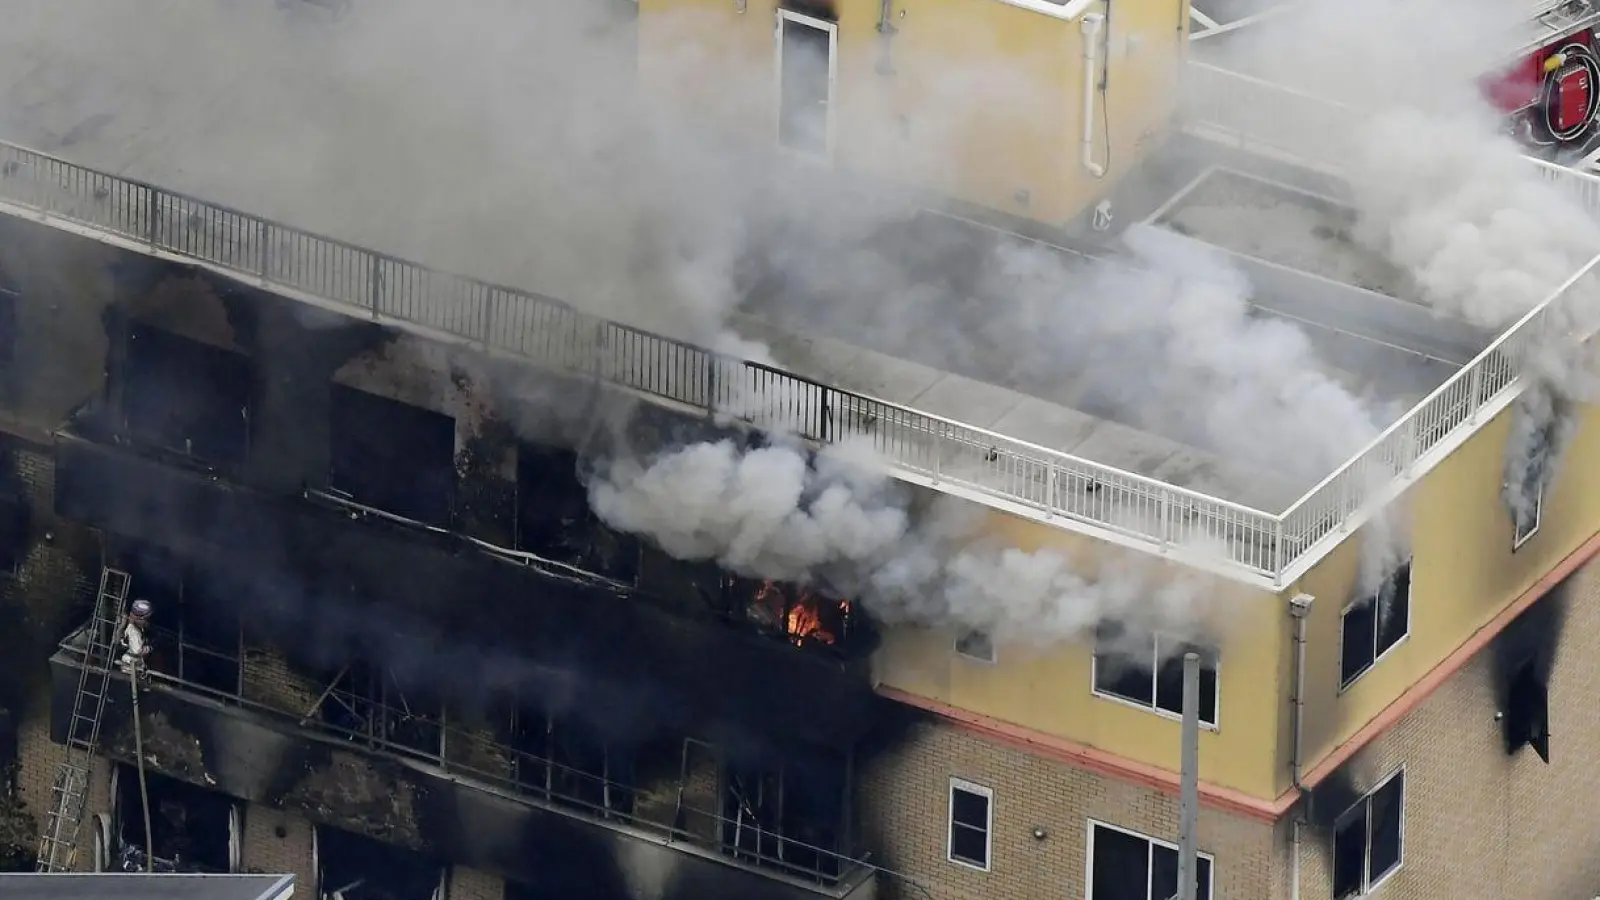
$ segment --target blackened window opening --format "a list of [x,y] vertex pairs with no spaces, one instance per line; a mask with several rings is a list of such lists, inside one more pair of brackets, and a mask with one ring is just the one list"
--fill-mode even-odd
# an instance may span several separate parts
[[1364,894],[1401,864],[1402,852],[1404,772],[1395,775],[1357,803],[1337,820],[1334,832],[1332,894],[1335,900],[1344,900]]
[[851,602],[833,597],[823,590],[787,582],[734,579],[732,586],[737,594],[747,598],[742,605],[746,621],[755,625],[759,631],[797,646],[846,647],[856,641],[861,620]]
[[1341,687],[1348,685],[1374,665],[1377,659],[1400,642],[1409,631],[1409,603],[1411,587],[1411,562],[1407,561],[1386,578],[1374,594],[1361,598],[1346,609],[1342,623],[1341,654]]
[[443,879],[443,867],[440,862],[406,849],[340,830],[318,825],[315,832],[319,890],[323,897],[341,896],[345,900],[432,900]]
[[[163,871],[226,873],[230,871],[234,801],[229,796],[148,771],[145,776],[149,799],[151,851]],[[119,763],[116,781],[115,828],[118,855],[137,864],[144,862],[146,845],[143,808],[138,769]]]
[[235,465],[246,460],[250,442],[251,407],[254,377],[252,360],[240,353],[192,340],[152,326],[136,324],[130,328],[122,375],[122,410],[125,429],[133,439],[210,464]]
[[331,389],[330,454],[329,489],[348,496],[352,501],[402,517],[440,527],[450,527],[456,489],[455,448],[455,423],[453,417],[336,383]]
[[779,866],[794,873],[830,879],[840,876],[843,832],[847,799],[847,770],[843,760],[819,758],[778,762],[728,762],[723,771],[721,840],[727,852],[743,861]]
[[1094,688],[1097,692],[1181,717],[1183,710],[1183,656],[1191,651],[1199,654],[1201,662],[1199,677],[1199,716],[1202,723],[1215,726],[1217,722],[1219,654],[1216,649],[1178,640],[1158,634],[1140,634],[1117,622],[1105,622],[1098,627],[1094,665]]
[[332,687],[318,708],[320,718],[350,738],[435,758],[442,753],[442,703],[419,685],[401,682],[389,668],[355,657],[329,677]]
[[[1178,893],[1178,851],[1175,846],[1120,829],[1094,823],[1091,827],[1092,853],[1092,873],[1089,900],[1168,900]],[[1196,858],[1197,900],[1211,900],[1212,861],[1203,855]]]
[[637,538],[606,527],[590,507],[586,489],[578,477],[576,456],[569,451],[525,443],[519,446],[517,520],[519,549],[632,584],[639,576],[641,544]]
[[634,756],[626,746],[605,740],[578,722],[552,716],[537,707],[518,708],[512,718],[510,743],[515,756],[512,761],[513,778],[521,789],[552,802],[605,818],[630,816],[634,810]]
[[147,663],[152,671],[163,673],[187,684],[235,696],[240,690],[240,621],[235,601],[239,593],[226,588],[217,571],[193,566],[169,550],[148,544],[132,544],[120,555],[124,569],[130,576],[130,599],[149,600],[154,608],[148,636],[151,648]]
[[1537,755],[1546,763],[1550,761],[1548,691],[1547,685],[1537,663],[1531,660],[1519,666],[1513,676],[1508,690],[1504,729],[1508,753],[1513,753],[1524,745],[1531,746]]

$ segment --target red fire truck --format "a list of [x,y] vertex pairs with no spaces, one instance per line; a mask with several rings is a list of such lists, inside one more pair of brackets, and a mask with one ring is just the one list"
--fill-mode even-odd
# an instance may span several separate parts
[[1489,99],[1508,115],[1517,138],[1533,146],[1566,149],[1585,145],[1595,136],[1597,115],[1600,110],[1600,48],[1596,43],[1600,30],[1600,0],[1524,0],[1533,6],[1528,23],[1515,35],[1517,49],[1508,65],[1485,79],[1484,88]]

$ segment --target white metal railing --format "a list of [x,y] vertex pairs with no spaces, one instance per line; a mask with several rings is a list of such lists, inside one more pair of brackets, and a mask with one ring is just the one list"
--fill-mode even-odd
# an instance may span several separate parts
[[1074,521],[1104,529],[1130,542],[1160,550],[1200,543],[1254,576],[1269,578],[1278,570],[1276,515],[916,410],[822,384],[770,366],[722,356],[700,347],[590,316],[552,298],[442,272],[144,183],[87,168],[8,143],[0,143],[0,203],[116,240],[131,249],[168,254],[358,316],[514,355],[547,369],[572,373],[700,409],[736,413],[755,422],[778,420],[815,442],[866,441],[895,467],[938,487],[962,489],[1042,519]]
[[361,317],[516,356],[540,366],[711,412],[733,411],[754,422],[777,420],[814,442],[867,442],[894,468],[941,489],[954,489],[1043,521],[1081,523],[1160,553],[1193,546],[1245,580],[1277,586],[1312,563],[1324,539],[1346,529],[1368,500],[1414,471],[1418,459],[1481,422],[1484,409],[1508,396],[1524,366],[1524,351],[1547,335],[1579,291],[1594,292],[1592,264],[1362,452],[1280,516],[916,410],[813,381],[771,366],[722,356],[699,347],[582,313],[552,298],[442,272],[143,183],[0,142],[0,205],[60,227],[72,227],[136,250],[179,258]]

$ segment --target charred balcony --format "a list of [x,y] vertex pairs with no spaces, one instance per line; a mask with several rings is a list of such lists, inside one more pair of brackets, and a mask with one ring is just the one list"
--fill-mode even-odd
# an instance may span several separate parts
[[[521,678],[503,678],[480,691],[329,648],[301,651],[302,663],[263,645],[247,626],[200,614],[185,580],[153,633],[152,686],[141,693],[136,731],[127,680],[113,674],[100,738],[105,753],[125,763],[141,755],[152,777],[153,830],[149,841],[159,868],[213,872],[229,862],[239,800],[293,811],[318,825],[319,861],[339,870],[341,882],[390,882],[407,873],[420,900],[450,863],[479,867],[518,883],[526,897],[634,897],[641,879],[651,879],[662,899],[872,897],[877,885],[872,867],[858,861],[851,814],[854,753],[813,747],[782,753],[727,735],[718,738],[666,728],[640,729],[612,711],[579,708],[522,690]],[[82,628],[52,658],[52,737],[64,742],[86,641]],[[145,834],[115,790],[103,854],[113,862],[142,859]],[[157,553],[140,551],[147,571],[171,565]],[[338,846],[351,850],[336,861],[320,857]],[[412,895],[398,883],[385,896]]]

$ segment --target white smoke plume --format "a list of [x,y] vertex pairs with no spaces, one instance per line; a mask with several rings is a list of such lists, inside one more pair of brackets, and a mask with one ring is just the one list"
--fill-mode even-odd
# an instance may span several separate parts
[[[1296,326],[1251,315],[1248,281],[1223,261],[1145,233],[1127,237],[1132,265],[1065,262],[1050,251],[1010,244],[978,254],[961,305],[934,302],[921,262],[898,263],[861,249],[914,211],[895,188],[803,178],[681,111],[638,92],[631,4],[549,0],[481,0],[466,7],[423,0],[353,1],[342,17],[289,15],[277,4],[182,0],[113,4],[83,0],[20,0],[0,38],[0,68],[17,86],[0,98],[0,130],[49,150],[437,266],[555,295],[585,310],[739,355],[784,362],[737,326],[754,280],[769,276],[813,288],[761,315],[901,354],[977,368],[1011,388],[1090,395],[1122,420],[1268,470],[1314,480],[1371,438],[1385,413],[1326,373]],[[956,624],[1046,641],[1078,634],[1094,618],[1164,608],[1173,620],[1191,619],[1202,590],[1153,587],[1148,578],[1079,569],[1063,557],[965,545],[912,513],[886,482],[849,463],[855,450],[827,453],[814,465],[780,437],[773,446],[745,453],[729,443],[689,447],[656,459],[609,458],[589,483],[596,511],[618,528],[651,536],[674,555],[717,560],[749,575],[862,584],[882,615]],[[1461,195],[1467,180],[1392,176],[1428,168],[1421,150],[1393,166],[1376,136],[1351,158],[1364,236],[1411,271],[1439,309],[1489,319],[1527,303],[1567,249],[1522,241],[1546,213],[1493,218],[1494,192]],[[966,165],[972,122],[1046,120],[1041,104],[995,56],[974,52],[946,64],[918,102],[917,142],[903,169],[938,184]],[[735,119],[770,102],[769,62],[706,43],[689,12],[674,56],[652,61],[653,86],[693,76],[695,63],[717,59],[717,92]],[[1375,54],[1361,70],[1433,73],[1408,41],[1376,39],[1364,28],[1331,29],[1294,46],[1309,78],[1333,61],[1347,75],[1353,53]],[[901,115],[851,116],[863,145],[905,147]],[[1378,0],[1363,0],[1355,19],[1384,14]],[[1504,252],[1472,254],[1473,243],[1504,242]],[[1464,175],[1499,174],[1500,168],[1478,163]],[[1458,269],[1459,260],[1486,265],[1478,276]],[[1476,230],[1452,229],[1466,215]]]

